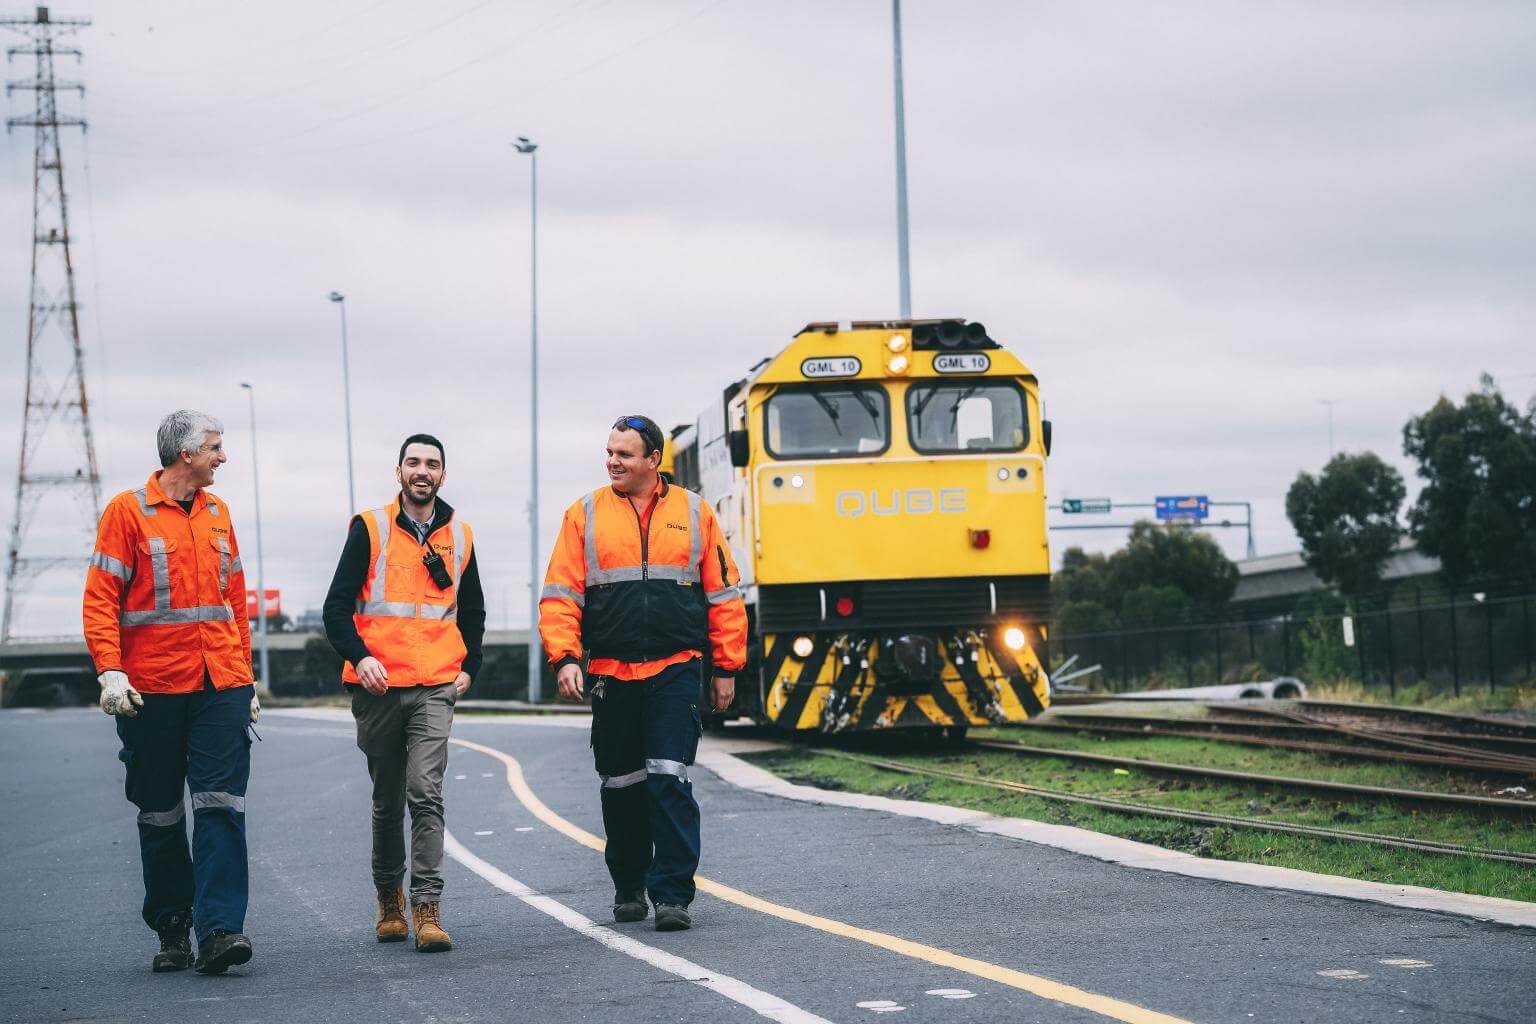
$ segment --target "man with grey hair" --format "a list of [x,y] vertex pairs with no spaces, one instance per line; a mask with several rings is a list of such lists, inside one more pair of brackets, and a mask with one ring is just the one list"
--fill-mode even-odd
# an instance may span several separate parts
[[[162,420],[157,437],[161,466],[140,489],[118,493],[103,511],[85,585],[83,615],[85,639],[99,675],[102,711],[115,717],[128,799],[138,807],[138,831],[145,887],[142,917],[161,939],[151,970],[176,972],[194,964],[188,930],[195,929],[198,941],[197,971],[215,975],[251,959],[252,946],[243,933],[248,883],[244,804],[249,771],[250,728],[261,710],[255,692],[241,559],[228,504],[205,489],[225,460],[221,423],[207,414],[181,409]],[[190,789],[194,835],[188,848],[184,794]]]

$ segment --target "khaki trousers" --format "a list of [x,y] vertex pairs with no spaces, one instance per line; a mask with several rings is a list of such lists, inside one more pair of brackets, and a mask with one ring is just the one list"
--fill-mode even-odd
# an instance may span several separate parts
[[410,898],[413,904],[439,901],[443,888],[442,868],[444,827],[442,787],[447,764],[447,750],[457,693],[453,683],[426,686],[391,687],[381,696],[371,695],[360,686],[352,686],[352,710],[357,726],[357,746],[365,753],[372,784],[372,874],[376,886],[395,886],[405,875],[404,813],[409,805],[411,820]]

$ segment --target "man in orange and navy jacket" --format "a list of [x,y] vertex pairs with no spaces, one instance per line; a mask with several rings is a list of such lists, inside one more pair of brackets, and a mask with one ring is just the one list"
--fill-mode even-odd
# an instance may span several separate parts
[[[644,920],[647,892],[656,909],[655,927],[662,931],[688,928],[700,847],[700,815],[688,778],[701,734],[702,661],[707,651],[712,672],[709,701],[716,712],[726,711],[734,697],[734,676],[745,664],[747,621],[733,556],[709,505],[697,494],[668,483],[658,475],[664,441],[660,427],[644,416],[623,416],[614,425],[608,438],[606,463],[610,484],[582,498],[566,511],[540,599],[540,632],[563,698],[577,701],[590,689],[593,715],[592,736],[607,843],[605,858],[615,886],[614,915],[619,922]],[[580,662],[589,658],[585,681]]]
[[[84,589],[83,632],[100,679],[102,710],[116,718],[128,799],[138,807],[138,829],[145,890],[142,919],[159,934],[161,947],[151,963],[156,973],[193,967],[188,929],[195,928],[200,950],[195,965],[199,973],[216,974],[250,959],[253,947],[242,932],[249,894],[244,804],[250,764],[248,728],[260,712],[253,681],[243,570],[229,505],[205,489],[225,460],[221,422],[205,414],[185,409],[166,416],[156,437],[162,467],[139,490],[118,493],[103,511]],[[183,792],[191,790],[193,841],[189,852]]]

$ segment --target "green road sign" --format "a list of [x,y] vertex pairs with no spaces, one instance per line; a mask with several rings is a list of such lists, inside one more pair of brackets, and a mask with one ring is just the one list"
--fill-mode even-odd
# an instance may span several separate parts
[[1069,499],[1064,498],[1061,503],[1061,512],[1068,514],[1104,514],[1112,511],[1112,500],[1107,498]]

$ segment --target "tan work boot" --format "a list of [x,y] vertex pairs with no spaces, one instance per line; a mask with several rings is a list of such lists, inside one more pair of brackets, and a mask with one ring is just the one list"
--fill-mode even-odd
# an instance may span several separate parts
[[379,908],[376,926],[376,938],[378,942],[397,942],[405,940],[408,934],[408,925],[403,912],[404,904],[403,886],[400,882],[391,887],[376,886]]
[[451,950],[452,944],[450,937],[440,926],[440,904],[434,901],[413,904],[412,908],[414,925],[416,936],[415,942],[417,952],[434,952]]

